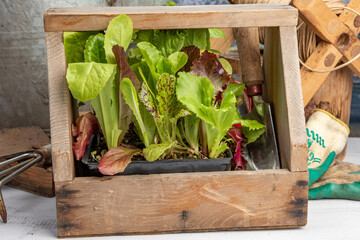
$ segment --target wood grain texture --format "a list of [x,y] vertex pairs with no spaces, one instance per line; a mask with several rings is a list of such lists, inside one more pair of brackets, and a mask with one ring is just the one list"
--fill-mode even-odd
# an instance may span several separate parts
[[105,235],[116,234],[186,232],[245,229],[249,228],[302,226],[306,224],[307,204],[308,172],[302,172],[291,173],[287,170],[267,170],[255,172],[226,172],[165,174],[142,176],[137,175],[95,178],[76,178],[71,182],[56,183],[57,192],[58,232],[59,237]]
[[265,84],[264,85],[264,98],[271,104],[275,121],[275,126],[282,168],[287,168],[293,171],[306,171],[307,167],[307,151],[306,144],[304,110],[302,104],[300,72],[299,72],[297,44],[296,39],[296,31],[295,27],[281,27],[279,28],[267,28],[266,33],[264,57]]
[[243,81],[247,86],[252,85],[263,84],[264,79],[263,75],[263,71],[261,65],[260,51],[259,44],[258,27],[254,27],[252,28],[234,28],[233,30],[237,45],[238,49],[240,64],[242,67],[242,77]]
[[232,28],[220,28],[223,32],[226,37],[225,39],[221,38],[210,38],[210,48],[218,51],[223,54],[227,52],[227,51],[231,46],[234,43],[235,39],[234,37]]
[[[339,63],[343,56],[331,43],[325,42],[320,42],[312,54],[306,62],[306,66],[307,65],[314,69],[328,70],[333,68]],[[302,86],[303,90],[304,108],[308,104],[311,99],[328,77],[330,73],[318,73],[307,70],[304,66],[301,69]],[[340,14],[339,19],[357,36],[360,32],[360,24],[355,24],[359,18],[356,14],[348,10],[344,9],[344,11]],[[360,1],[352,1],[346,6],[360,12]]]
[[63,42],[62,32],[48,32],[46,35],[47,56],[49,87],[49,94],[50,116],[52,151],[54,178],[55,182],[70,181],[74,178],[75,173],[73,160],[72,141],[71,131],[72,117],[71,97],[65,77],[66,71],[66,64],[64,47]]
[[126,14],[132,18],[134,29],[165,29],[223,27],[242,27],[265,26],[288,26],[297,24],[297,10],[291,6],[274,4],[260,4],[258,5],[250,5],[236,6],[232,5],[196,6],[160,7],[154,6],[137,8],[139,7],[85,8],[69,8],[49,9],[44,16],[44,27],[46,32],[55,31],[87,31],[102,30],[106,29],[110,20],[120,14]]
[[[331,44],[326,42],[320,42],[317,46],[314,51],[304,64],[314,69],[323,70],[330,70],[334,68],[343,57],[341,53]],[[303,104],[305,108],[315,94],[323,84],[326,80],[330,73],[331,72],[325,73],[320,73],[314,72],[309,70],[302,66],[301,71],[302,86],[303,100]]]
[[0,130],[0,157],[8,156],[12,156],[16,154],[32,151],[50,143],[50,139],[45,133],[39,126],[31,126],[27,127],[22,127],[18,128],[4,129]]
[[[315,69],[328,70],[334,68],[344,55],[347,60],[350,60],[360,53],[360,42],[357,38],[359,31],[360,24],[355,24],[357,16],[356,14],[348,10],[344,10],[338,18],[321,0],[311,1],[298,1],[294,0],[293,4],[298,7],[303,20],[321,37],[329,43],[323,43],[319,44],[312,55],[306,62],[307,65]],[[315,73],[302,68],[301,73],[304,98],[304,106],[307,105],[311,98],[324,82],[329,74],[330,73]],[[360,74],[360,60],[357,60],[348,66],[358,75]],[[347,6],[357,11],[360,11],[360,1],[351,1]]]

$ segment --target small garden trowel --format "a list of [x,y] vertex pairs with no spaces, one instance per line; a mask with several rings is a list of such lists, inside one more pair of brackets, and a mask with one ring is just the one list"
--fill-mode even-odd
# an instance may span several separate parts
[[270,105],[262,100],[263,71],[261,65],[258,30],[255,26],[251,28],[234,28],[234,35],[237,43],[242,75],[242,81],[246,84],[247,95],[252,97],[252,103],[248,104],[250,112],[242,116],[246,119],[256,120],[265,125],[265,133],[254,142],[247,145],[249,152],[250,158],[248,162],[248,168],[253,170],[266,169],[275,169],[280,167],[278,152]]

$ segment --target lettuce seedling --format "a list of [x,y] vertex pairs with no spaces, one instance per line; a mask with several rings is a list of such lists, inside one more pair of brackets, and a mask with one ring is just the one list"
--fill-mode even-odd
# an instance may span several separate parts
[[[85,63],[72,63],[68,64],[67,77],[70,91],[75,98],[83,102],[91,100],[91,104],[95,112],[98,119],[106,141],[108,148],[114,148],[119,145],[128,129],[131,118],[131,111],[126,110],[119,112],[119,109],[123,101],[121,95],[119,98],[119,82],[122,69],[118,72],[116,64],[117,62],[113,53],[112,49],[114,45],[120,45],[126,50],[131,42],[132,34],[132,21],[127,15],[120,15],[110,21],[105,37],[102,33],[89,37],[85,44],[84,57]],[[125,119],[128,119],[126,123],[120,122]]]
[[190,73],[181,72],[177,81],[176,92],[178,99],[184,106],[202,120],[207,144],[202,148],[206,147],[210,158],[215,158],[229,147],[226,144],[223,140],[228,130],[231,129],[234,124],[239,124],[249,125],[251,123],[257,128],[264,128],[264,126],[256,121],[246,120],[242,119],[236,108],[236,95],[243,91],[244,85],[242,84],[234,83],[228,86],[222,93],[222,97],[221,104],[215,104],[215,87],[208,78],[196,76]]

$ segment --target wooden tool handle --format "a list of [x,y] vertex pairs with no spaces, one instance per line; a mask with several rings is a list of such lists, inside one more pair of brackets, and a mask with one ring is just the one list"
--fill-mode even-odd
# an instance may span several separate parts
[[258,31],[258,27],[252,27],[250,28],[234,28],[234,34],[237,44],[240,62],[242,73],[242,78],[247,87],[256,85],[261,88],[264,79],[263,76],[263,71],[261,65],[260,53]]

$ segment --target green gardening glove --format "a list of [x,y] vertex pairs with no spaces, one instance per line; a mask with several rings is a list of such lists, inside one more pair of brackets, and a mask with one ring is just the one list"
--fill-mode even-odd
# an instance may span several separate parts
[[309,189],[309,199],[325,199],[323,198],[332,199],[340,199],[359,200],[360,202],[360,180],[359,182],[355,182],[347,184],[341,184],[329,183],[317,188]]
[[329,113],[318,108],[311,116],[306,124],[308,153],[309,188],[325,174],[335,158],[344,148],[348,139],[349,129],[346,124],[339,120]]
[[345,162],[339,160],[335,160],[334,162],[323,175],[320,179],[313,184],[312,185],[309,190],[309,199],[317,199],[328,198],[341,199],[360,200],[360,165],[357,165]]
[[335,152],[331,152],[326,159],[323,164],[317,167],[308,169],[309,173],[309,187],[314,183],[326,172],[336,156]]

